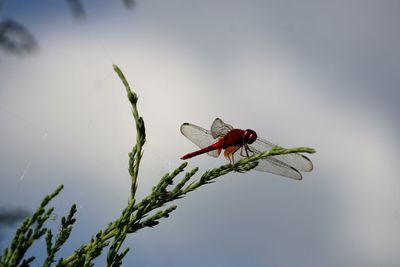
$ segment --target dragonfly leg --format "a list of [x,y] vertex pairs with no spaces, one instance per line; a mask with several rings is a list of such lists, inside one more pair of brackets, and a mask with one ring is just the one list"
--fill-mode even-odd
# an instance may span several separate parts
[[[241,147],[240,155],[243,157],[249,157],[248,148],[248,147],[246,144]],[[243,150],[244,147],[244,150],[246,154],[247,155],[244,155]]]
[[229,163],[234,164],[234,156],[233,158],[234,153],[236,153],[240,148],[240,146],[230,146],[226,148],[224,154],[225,158],[226,158],[231,162]]
[[[242,147],[241,152],[241,156],[245,157],[249,157],[249,153],[250,151],[253,155],[254,153],[255,152],[251,150],[248,144],[244,144]],[[246,154],[246,155],[243,154],[243,146]]]
[[246,153],[247,155],[247,151],[245,146],[241,146],[240,151],[240,155],[244,157],[245,155],[243,153],[243,147],[245,147]]
[[232,159],[232,164],[234,164],[234,156],[233,155],[242,147],[237,147],[236,149],[232,151],[230,155]]
[[247,157],[249,157],[249,153],[247,152],[251,152],[254,156],[254,150],[253,152],[247,144],[246,143],[245,148]]

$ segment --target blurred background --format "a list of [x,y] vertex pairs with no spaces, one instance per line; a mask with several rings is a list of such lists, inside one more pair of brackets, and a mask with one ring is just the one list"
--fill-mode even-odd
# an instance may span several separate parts
[[[72,0],[44,1],[2,0],[0,7],[0,249],[7,246],[20,219],[34,210],[44,196],[61,183],[66,188],[53,203],[60,218],[74,202],[78,207],[77,222],[70,240],[59,256],[66,256],[119,215],[128,199],[130,182],[127,169],[128,153],[135,140],[134,124],[123,86],[111,66],[118,64],[139,96],[139,110],[144,118],[148,134],[139,183],[138,196],[144,196],[165,172],[171,171],[181,163],[180,156],[197,148],[179,133],[180,123],[189,122],[208,128],[216,116],[238,128],[252,128],[262,137],[285,147],[310,146],[318,151],[311,157],[316,168],[300,182],[265,173],[230,174],[176,202],[178,209],[158,226],[130,236],[125,245],[132,247],[125,260],[125,266],[375,266],[400,266],[400,178],[397,171],[400,129],[399,123],[400,75],[400,3],[396,1],[157,1],[86,1]],[[204,155],[189,160],[189,167],[200,166],[200,172],[227,162],[223,157],[216,159]],[[40,264],[44,256],[45,241],[34,246],[30,253],[39,256],[34,265]],[[59,221],[55,219],[49,226],[57,229]],[[104,265],[101,257],[96,264]]]

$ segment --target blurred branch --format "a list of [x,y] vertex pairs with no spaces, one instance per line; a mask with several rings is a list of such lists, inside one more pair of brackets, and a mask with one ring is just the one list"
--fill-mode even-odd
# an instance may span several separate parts
[[[25,55],[33,53],[37,49],[38,45],[36,40],[27,28],[15,21],[10,19],[0,22],[0,48],[9,53],[19,55]],[[67,4],[69,7],[74,18],[81,19],[85,17],[86,13],[83,5],[81,0],[66,0]],[[123,0],[124,4],[126,8],[133,8],[135,4],[135,0]],[[4,1],[0,0],[0,10],[2,9]]]
[[7,20],[0,23],[0,46],[6,51],[10,53],[21,55],[32,53],[37,47],[36,41],[31,33],[24,27],[18,23],[11,20]]
[[26,217],[29,216],[30,213],[26,210],[21,208],[15,208],[17,209],[5,210],[0,211],[0,226],[3,225],[11,225],[19,221],[20,221]]
[[124,4],[126,8],[133,8],[135,5],[136,4],[134,0],[123,0]]
[[79,0],[66,0],[67,3],[70,9],[73,16],[77,19],[81,19],[85,17],[85,11],[81,1]]

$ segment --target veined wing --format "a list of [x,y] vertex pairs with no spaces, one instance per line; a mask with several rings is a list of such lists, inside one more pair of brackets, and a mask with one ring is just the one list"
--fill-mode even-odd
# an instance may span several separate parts
[[[211,132],[201,127],[188,123],[183,123],[181,126],[180,130],[183,135],[200,148],[203,148],[208,146],[216,142],[216,141],[211,134]],[[214,150],[207,153],[209,155],[213,157],[218,157],[219,155],[218,151]]]
[[223,122],[220,118],[216,118],[212,124],[211,127],[211,133],[212,137],[216,139],[222,135],[224,135],[230,131],[230,130],[234,129],[233,126],[230,125]]
[[[270,157],[265,158],[267,159],[260,160],[258,161],[258,165],[253,169],[255,170],[272,173],[278,175],[290,178],[297,180],[302,180],[302,176],[300,172],[296,169],[283,162],[276,158],[278,156],[272,156]],[[233,159],[234,157],[235,162],[241,159],[246,157],[245,154],[244,147],[243,147],[233,154]],[[253,152],[257,154],[262,152],[266,150],[260,151],[258,150],[253,147],[251,148]]]
[[[289,166],[294,168],[299,171],[305,172],[309,172],[313,170],[313,165],[310,159],[303,155],[298,153],[291,153],[289,154],[273,156],[271,157]],[[259,138],[258,137],[256,141],[250,145],[250,150],[255,150],[259,151],[256,153],[264,152],[264,151],[272,149],[275,145],[272,143],[263,139]]]

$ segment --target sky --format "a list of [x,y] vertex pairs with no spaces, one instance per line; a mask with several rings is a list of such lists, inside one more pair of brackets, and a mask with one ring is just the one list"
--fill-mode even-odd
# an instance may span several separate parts
[[[139,96],[139,111],[145,120],[147,135],[139,181],[138,197],[145,196],[162,175],[181,164],[180,156],[197,148],[178,132],[182,122],[190,122],[208,129],[216,116],[238,128],[252,128],[261,137],[285,147],[310,146],[318,151],[310,156],[315,168],[298,181],[256,171],[229,174],[175,202],[179,209],[153,229],[147,229],[128,237],[125,245],[131,247],[123,266],[355,266],[400,266],[400,178],[397,172],[400,129],[398,122],[400,89],[400,34],[400,3],[392,1],[135,1],[128,5],[122,1],[81,1],[43,1],[3,0],[0,6],[0,24],[11,21],[24,29],[33,39],[32,46],[18,51],[0,44],[0,208],[34,210],[44,195],[63,183],[66,189],[52,202],[59,217],[66,213],[73,202],[78,204],[77,222],[69,243],[59,256],[66,256],[119,215],[129,196],[128,153],[135,139],[134,126],[124,88],[111,67],[117,63]],[[189,167],[200,166],[200,172],[227,163],[223,157],[217,159],[204,155],[189,160]],[[0,248],[5,248],[15,229],[15,223],[1,232]],[[43,241],[33,248],[31,253],[39,256],[36,263],[43,259]],[[57,228],[58,221],[51,221],[49,226]],[[101,257],[95,266],[103,266]]]

